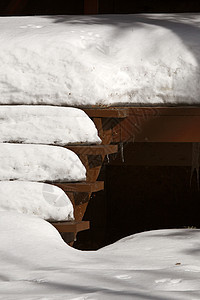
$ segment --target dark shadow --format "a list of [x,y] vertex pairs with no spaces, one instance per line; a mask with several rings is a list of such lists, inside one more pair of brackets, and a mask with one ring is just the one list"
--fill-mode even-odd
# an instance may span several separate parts
[[[200,19],[197,19],[197,14],[193,13],[173,14],[158,15],[153,14],[139,15],[104,15],[82,16],[61,16],[43,16],[46,18],[50,18],[54,20],[54,23],[77,24],[90,25],[112,25],[115,29],[113,34],[114,34],[116,38],[120,35],[123,34],[123,30],[127,29],[142,28],[146,24],[156,25],[170,30],[181,39],[183,43],[193,54],[198,62],[199,64],[200,57],[198,54],[198,49],[194,46],[197,46],[200,38]],[[197,39],[197,44],[191,47],[194,43],[194,35]]]
[[42,285],[48,287],[49,285],[49,290],[53,289],[54,293],[57,291],[61,291],[61,294],[65,289],[67,293],[72,292],[77,292],[81,294],[101,292],[103,297],[103,295],[108,296],[108,295],[115,296],[118,298],[121,296],[122,298],[120,299],[127,299],[156,300],[168,300],[168,297],[164,295],[162,297],[159,295],[160,296],[150,295],[148,290],[146,293],[142,291],[133,292],[129,292],[124,290],[115,290],[96,287],[90,286],[85,286],[81,285],[77,282],[78,283],[73,285],[71,284],[64,284],[56,282],[57,283],[49,282],[51,283],[46,283],[40,284],[40,286]]
[[[195,68],[195,72],[199,72],[200,58],[200,48],[199,44],[200,36],[200,19],[197,18],[197,15],[192,13],[190,14],[184,13],[186,14],[173,14],[157,15],[149,14],[143,15],[104,15],[82,16],[44,16],[44,18],[51,18],[55,24],[63,23],[67,25],[97,25],[108,25],[112,27],[112,39],[116,39],[123,36],[125,30],[129,30],[141,29],[147,25],[154,25],[158,28],[164,28],[171,32],[183,43],[183,47],[186,47],[188,51],[193,57],[197,65],[192,67]],[[188,97],[181,101],[179,99],[178,104],[181,105],[187,105]],[[151,45],[156,52],[159,42],[156,41]],[[119,106],[121,104],[125,105],[125,103],[120,103],[119,102],[111,104]],[[135,103],[132,101],[131,105],[140,105],[140,103]],[[141,105],[143,106],[149,106],[148,100],[147,103]],[[134,95],[134,91],[129,90],[129,93]],[[188,77],[188,82],[189,80],[193,81],[193,78]],[[154,103],[153,106],[158,105],[160,103]],[[166,38],[169,38],[167,34]],[[129,105],[127,100],[127,105]]]
[[184,239],[188,236],[189,237],[199,236],[200,230],[198,229],[180,229],[176,231],[178,232],[174,232],[173,228],[171,233],[169,230],[166,234],[165,232],[161,233],[151,234],[145,237],[145,238],[160,237],[165,237],[173,239]]

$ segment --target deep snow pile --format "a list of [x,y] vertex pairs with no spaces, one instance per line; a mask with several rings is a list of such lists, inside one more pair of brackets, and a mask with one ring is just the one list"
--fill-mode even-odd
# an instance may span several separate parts
[[14,103],[19,104],[45,104],[74,106],[91,105],[105,105],[125,103],[138,104],[200,104],[200,69],[199,65],[200,49],[200,14],[191,14],[112,15],[80,16],[0,17],[0,104],[7,104]]
[[42,183],[35,182],[15,181],[0,181],[0,211],[15,211],[23,214],[34,215],[46,220],[52,221],[56,221],[73,220],[73,206],[70,200],[66,194],[59,188],[53,185]]
[[0,299],[27,299],[39,299],[52,300],[59,299],[93,300],[128,299],[145,300],[149,299],[160,300],[196,300],[200,298],[200,262],[199,258],[200,236],[200,230],[182,229],[152,231],[134,235],[126,238],[114,244],[95,252],[86,252],[75,250],[64,243],[56,229],[45,221],[38,218],[9,212],[0,212]]
[[68,149],[62,147],[56,146],[43,145],[23,144],[12,144],[0,143],[0,180],[7,180],[42,181],[61,181],[65,182],[70,181],[81,181],[86,179],[86,170],[85,168],[76,154]]
[[0,106],[0,142],[12,142],[40,144],[50,144],[61,145],[83,143],[92,144],[101,142],[96,128],[94,124],[84,111],[76,108],[67,107],[43,106],[26,106],[22,105],[14,106],[15,105],[9,106]]

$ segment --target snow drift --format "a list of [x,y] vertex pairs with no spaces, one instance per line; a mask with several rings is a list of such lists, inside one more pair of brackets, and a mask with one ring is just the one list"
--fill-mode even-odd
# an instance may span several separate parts
[[15,211],[23,214],[34,215],[46,220],[53,221],[64,221],[73,219],[73,206],[70,200],[66,194],[59,188],[55,186],[48,184],[35,182],[15,181],[0,181],[0,211]]
[[12,144],[0,143],[0,180],[13,180],[36,181],[81,181],[86,179],[86,170],[77,155],[73,152],[65,148],[57,146],[40,145],[26,144]]
[[101,142],[96,128],[94,124],[84,111],[76,108],[66,107],[38,106],[26,106],[22,105],[14,106],[15,105],[9,106],[0,106],[0,142],[15,142],[22,143],[45,144],[65,145],[70,144],[77,144],[81,143],[94,144]]
[[43,299],[48,300],[75,299],[84,300],[136,299],[145,300],[149,299],[162,300],[195,300],[200,298],[200,270],[199,249],[200,231],[187,229],[177,230],[162,230],[147,232],[130,236],[114,244],[95,252],[87,252],[75,250],[64,243],[56,229],[44,220],[34,217],[11,212],[0,212],[0,299],[16,300],[23,299],[30,300]]
[[200,104],[200,69],[199,65],[200,49],[200,14],[148,14],[144,15],[108,15],[86,16],[49,16],[17,17],[0,17],[0,104],[44,104],[77,106],[133,104]]

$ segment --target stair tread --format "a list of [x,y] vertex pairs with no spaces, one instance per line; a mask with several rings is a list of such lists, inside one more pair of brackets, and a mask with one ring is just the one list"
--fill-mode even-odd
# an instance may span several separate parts
[[88,221],[78,221],[74,220],[72,221],[66,221],[54,222],[50,222],[58,231],[63,233],[66,232],[74,232],[76,233],[80,231],[86,230],[90,228],[90,222]]
[[104,189],[104,182],[102,181],[98,181],[94,182],[81,182],[63,183],[55,183],[53,184],[59,187],[65,191],[72,192],[86,192],[90,193],[99,191]]
[[118,146],[116,145],[80,145],[73,145],[71,146],[66,146],[66,148],[67,148],[78,154],[95,155],[105,155],[115,153],[119,152],[118,151]]
[[129,108],[127,107],[111,107],[109,108],[87,108],[83,109],[87,114],[87,115],[91,117],[108,118],[126,118],[129,114]]

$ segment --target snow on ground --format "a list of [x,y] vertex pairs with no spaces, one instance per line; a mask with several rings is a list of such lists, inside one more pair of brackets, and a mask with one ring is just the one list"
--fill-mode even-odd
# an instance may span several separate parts
[[0,143],[0,180],[13,180],[36,181],[61,181],[65,182],[70,181],[81,181],[86,179],[86,170],[77,155],[73,152],[65,148],[57,146],[42,145],[24,144],[12,144]]
[[52,221],[56,221],[73,220],[73,206],[70,200],[66,194],[59,188],[53,185],[42,183],[35,182],[15,181],[0,181],[0,211],[15,211],[23,214],[34,215],[46,220]]
[[190,229],[175,229],[146,232],[130,236],[112,245],[93,252],[87,252],[75,250],[64,243],[59,234],[48,222],[38,218],[11,212],[0,212],[0,299],[24,299],[28,300],[33,299],[51,300],[58,299],[85,300],[120,299],[154,300],[186,300],[195,300],[200,299],[200,230]]
[[22,143],[45,144],[52,144],[61,145],[83,143],[92,144],[101,142],[96,128],[94,124],[84,111],[76,108],[67,107],[43,106],[26,106],[20,105],[16,106],[12,105],[13,106],[1,106],[0,111],[0,142],[17,142]]
[[135,104],[200,104],[200,67],[199,63],[200,51],[200,14],[158,14],[122,15],[72,16],[43,16],[21,17],[0,17],[0,104],[46,104],[75,106],[90,105]]

